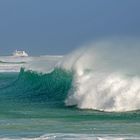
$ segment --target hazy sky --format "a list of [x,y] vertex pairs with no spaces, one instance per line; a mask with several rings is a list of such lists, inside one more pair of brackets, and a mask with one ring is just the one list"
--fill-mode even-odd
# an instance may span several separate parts
[[9,54],[15,49],[26,50],[29,54],[33,55],[48,54],[64,54],[69,52],[83,44],[90,41],[102,38],[116,36],[125,36],[140,37],[140,0],[0,0],[0,55]]

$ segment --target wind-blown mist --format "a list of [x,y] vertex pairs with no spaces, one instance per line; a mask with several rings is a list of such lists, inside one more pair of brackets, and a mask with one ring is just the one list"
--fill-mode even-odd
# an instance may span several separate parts
[[79,108],[84,109],[92,109],[106,111],[123,111],[140,110],[140,64],[139,62],[140,58],[139,51],[140,53],[139,42],[123,42],[117,41],[113,42],[103,41],[104,42],[94,43],[84,47],[80,50],[74,52],[69,55],[65,56],[61,64],[62,67],[68,70],[72,70],[74,72],[74,76],[73,85],[71,89],[65,102],[67,106],[75,105]]

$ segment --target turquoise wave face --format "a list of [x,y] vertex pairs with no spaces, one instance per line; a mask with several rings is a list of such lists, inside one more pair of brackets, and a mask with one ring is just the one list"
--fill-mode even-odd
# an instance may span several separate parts
[[64,101],[70,88],[71,88],[72,78],[73,77],[71,72],[66,72],[65,70],[59,69],[55,69],[53,72],[46,74],[39,73],[31,71],[26,71],[23,69],[22,68],[19,74],[16,73],[10,74],[5,73],[1,74],[0,80],[0,98],[1,102],[11,102],[12,104],[21,103],[42,103],[50,105],[54,105],[56,104],[63,105],[64,103]]

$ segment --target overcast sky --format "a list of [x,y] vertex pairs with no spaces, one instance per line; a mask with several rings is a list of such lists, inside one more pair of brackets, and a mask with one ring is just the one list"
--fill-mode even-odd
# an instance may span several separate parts
[[49,54],[65,54],[80,46],[85,43],[90,42],[93,40],[109,37],[116,36],[125,36],[140,37],[140,0],[0,0],[0,55],[4,55],[9,54],[16,49],[28,51],[27,52],[32,55]]

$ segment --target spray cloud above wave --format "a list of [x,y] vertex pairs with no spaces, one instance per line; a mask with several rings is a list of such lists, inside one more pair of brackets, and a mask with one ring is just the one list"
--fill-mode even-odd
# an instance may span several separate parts
[[104,111],[125,111],[140,110],[140,62],[139,64],[140,57],[139,52],[140,48],[139,47],[139,43],[136,41],[123,42],[121,41],[103,41],[101,42],[93,43],[78,50],[64,57],[60,65],[66,70],[70,70],[74,72],[74,76],[73,85],[71,89],[65,102],[67,106],[75,105],[79,108],[84,109],[94,109]]

